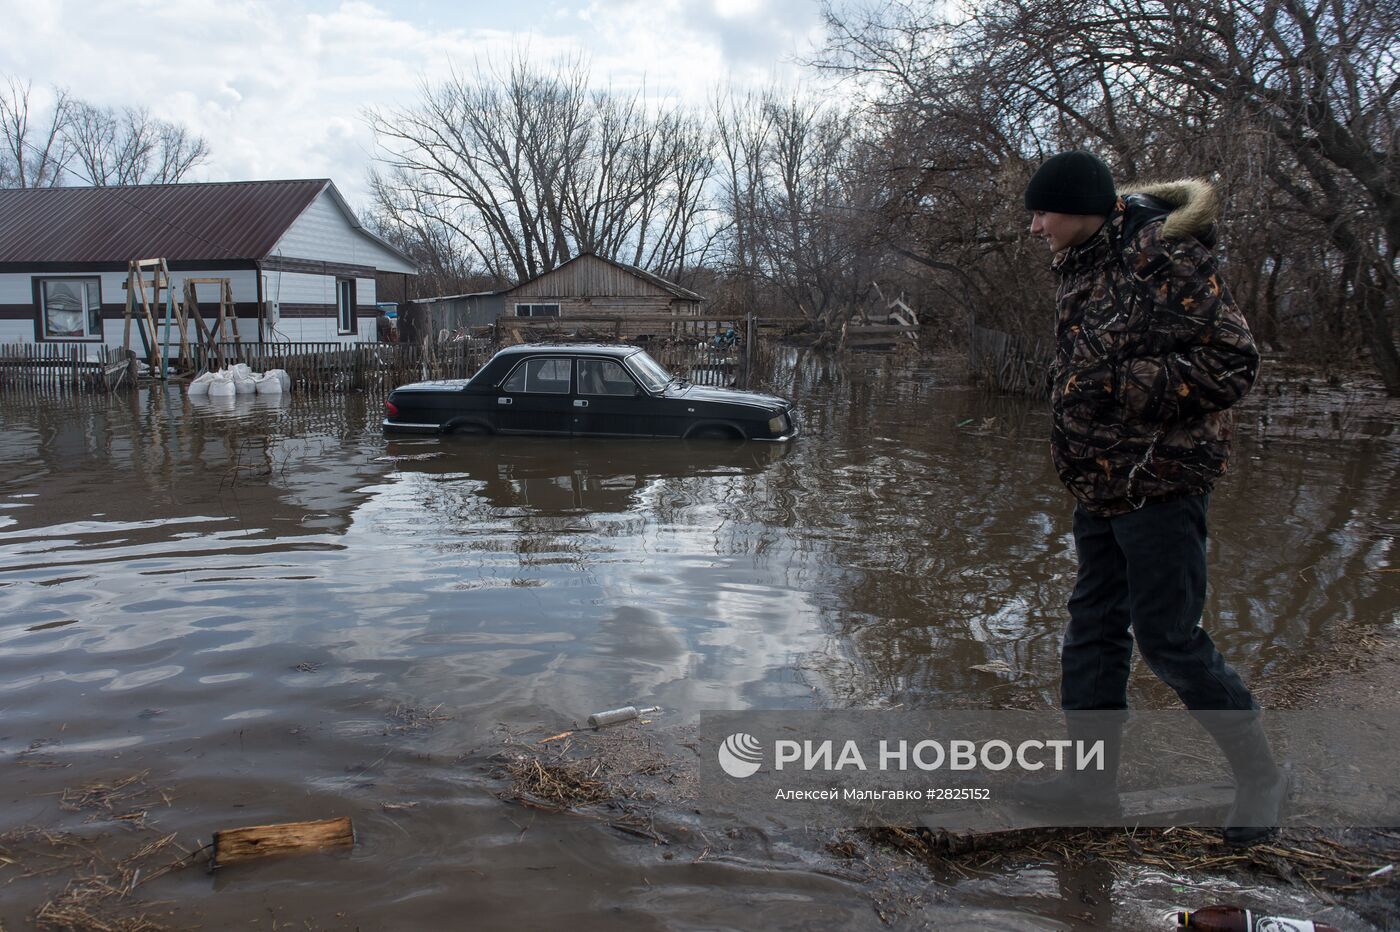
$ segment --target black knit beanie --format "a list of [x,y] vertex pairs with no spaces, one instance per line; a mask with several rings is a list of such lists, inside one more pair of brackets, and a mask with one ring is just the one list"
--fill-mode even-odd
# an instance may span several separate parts
[[1078,215],[1107,215],[1111,213],[1117,198],[1113,179],[1110,171],[1103,161],[1088,152],[1073,150],[1056,155],[1044,162],[1032,177],[1025,191],[1024,201],[1026,209]]

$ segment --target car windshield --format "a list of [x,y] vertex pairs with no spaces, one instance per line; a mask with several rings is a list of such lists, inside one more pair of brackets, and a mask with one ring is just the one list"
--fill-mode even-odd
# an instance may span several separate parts
[[673,380],[672,376],[658,363],[644,351],[640,351],[627,357],[625,361],[626,365],[649,391],[660,391]]

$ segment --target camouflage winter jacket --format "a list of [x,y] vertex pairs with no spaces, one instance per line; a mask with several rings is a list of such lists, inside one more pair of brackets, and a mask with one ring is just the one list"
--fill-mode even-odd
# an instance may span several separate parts
[[1259,357],[1246,322],[1219,273],[1209,245],[1218,207],[1213,188],[1203,181],[1184,181],[1142,189],[1148,199],[1120,197],[1110,220],[1087,242],[1059,253],[1052,265],[1059,277],[1056,361],[1052,371],[1052,456],[1063,483],[1090,512],[1107,516],[1130,512],[1150,502],[1208,492],[1227,464],[1233,419],[1227,409],[1248,393],[1257,372]]

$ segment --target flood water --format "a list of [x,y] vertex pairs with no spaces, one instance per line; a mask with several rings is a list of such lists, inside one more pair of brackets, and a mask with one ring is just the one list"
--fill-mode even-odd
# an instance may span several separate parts
[[[352,815],[358,836],[354,853],[170,875],[140,890],[173,927],[404,929],[463,925],[494,929],[881,928],[865,890],[831,872],[758,858],[700,862],[579,817],[504,805],[489,764],[505,729],[564,728],[597,710],[630,704],[662,707],[657,726],[692,723],[703,709],[913,706],[1053,707],[1057,694],[1059,628],[1074,569],[1068,501],[1047,461],[1047,416],[1039,405],[951,384],[936,367],[881,369],[813,362],[791,383],[804,434],[791,445],[608,441],[384,439],[375,404],[353,395],[240,400],[232,408],[194,407],[175,390],[63,400],[5,396],[0,411],[0,833],[29,825],[116,836],[129,829],[60,808],[64,789],[141,772],[171,797],[149,819],[190,846],[233,826]],[[1302,412],[1257,398],[1243,414],[1232,472],[1212,498],[1212,587],[1206,624],[1251,685],[1277,691],[1332,637],[1400,624],[1400,581],[1393,572],[1400,513],[1400,454],[1393,407],[1361,415],[1341,400]],[[908,922],[943,928],[1148,928],[1147,907],[1101,878],[1102,896],[1086,899],[1050,871],[952,884]],[[0,926],[20,929],[56,886],[50,878],[15,880],[0,861]],[[1168,708],[1175,700],[1139,666],[1133,703]]]

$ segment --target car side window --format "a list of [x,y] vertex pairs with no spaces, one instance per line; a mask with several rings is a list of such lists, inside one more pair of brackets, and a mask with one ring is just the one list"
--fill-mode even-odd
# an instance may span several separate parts
[[517,392],[551,394],[569,394],[571,387],[571,360],[566,358],[539,358],[527,360],[524,364],[517,366],[502,387],[505,392]]
[[636,384],[626,372],[621,365],[611,360],[580,359],[578,363],[579,395],[598,395],[633,396],[636,392]]

